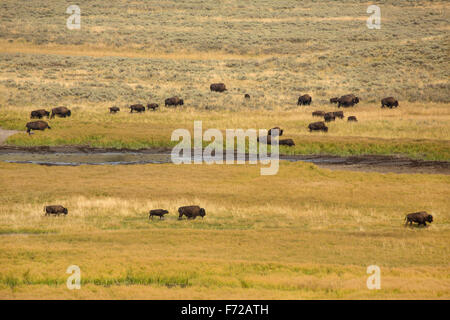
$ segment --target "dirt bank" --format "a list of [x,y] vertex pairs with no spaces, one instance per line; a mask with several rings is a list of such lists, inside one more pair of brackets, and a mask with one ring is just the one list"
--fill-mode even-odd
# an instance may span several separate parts
[[2,145],[7,138],[12,135],[19,132],[20,131],[14,130],[8,130],[0,128],[0,145]]

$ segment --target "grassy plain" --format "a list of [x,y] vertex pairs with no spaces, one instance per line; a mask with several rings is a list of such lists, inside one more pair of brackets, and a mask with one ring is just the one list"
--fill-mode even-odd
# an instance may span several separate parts
[[[260,176],[259,165],[193,165],[189,167],[172,165],[51,167],[32,165],[0,164],[1,181],[0,222],[0,296],[4,298],[198,298],[202,299],[225,298],[284,298],[291,299],[314,298],[449,298],[449,235],[450,223],[448,195],[450,180],[446,175],[387,174],[332,171],[303,163],[283,163],[277,176]],[[403,227],[404,214],[424,208],[434,215],[435,221],[429,228]],[[207,209],[204,220],[177,221],[176,207],[187,204],[197,204]],[[82,269],[82,290],[70,291],[65,286],[67,266],[76,264]],[[366,267],[373,264],[380,266],[382,273],[382,290],[371,291],[366,288]],[[67,217],[43,217],[43,205],[58,202],[70,208]],[[164,221],[148,221],[148,209],[161,207],[169,209],[170,213]]]

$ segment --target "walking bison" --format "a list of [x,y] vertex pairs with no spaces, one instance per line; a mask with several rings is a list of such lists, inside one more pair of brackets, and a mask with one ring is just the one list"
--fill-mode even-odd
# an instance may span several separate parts
[[356,117],[357,116],[349,116],[347,119],[348,122],[357,122],[358,121]]
[[56,114],[56,116],[65,118],[66,117],[70,117],[71,115],[71,110],[65,107],[56,107],[58,108],[53,108],[51,114],[50,119],[54,118]]
[[312,116],[315,117],[313,116],[322,117],[326,114],[325,113],[324,111],[317,110],[319,111],[316,111],[312,112]]
[[178,97],[173,97],[171,98],[167,98],[165,101],[165,106],[171,106],[184,105],[184,101]]
[[328,128],[325,124],[324,122],[313,122],[315,123],[310,123],[308,126],[309,131],[321,131],[328,132]]
[[58,215],[62,214],[67,215],[68,213],[68,209],[60,205],[49,205],[51,206],[46,206],[44,207],[44,211],[46,216],[52,214]]
[[48,128],[49,129],[51,129],[47,122],[43,121],[39,120],[41,121],[35,121],[26,123],[27,133],[31,135],[31,131],[34,130],[39,130],[43,131]]
[[152,109],[150,110],[154,111],[159,108],[159,105],[155,103],[149,103],[151,104],[147,104],[147,110],[148,110]]
[[348,94],[350,95],[345,95],[340,97],[338,100],[338,107],[342,107],[340,106],[347,107],[353,107],[354,105],[359,103],[359,98],[352,94]]
[[120,108],[116,107],[111,107],[109,109],[111,114],[112,113],[116,113],[120,111]]
[[183,215],[184,215],[189,219],[194,219],[198,216],[200,216],[203,218],[206,214],[205,209],[198,206],[183,206],[178,209],[179,214],[179,218],[177,219],[181,220]]
[[145,112],[145,108],[144,105],[140,104],[134,104],[129,107],[130,109],[130,113],[136,112],[138,113]]
[[413,222],[419,223],[417,224],[419,225],[424,224],[422,225],[426,226],[426,222],[430,222],[429,223],[433,222],[433,216],[424,211],[420,211],[422,212],[411,213],[406,215],[405,219],[406,221],[405,226],[409,223],[411,226]]
[[214,83],[210,85],[210,90],[216,92],[222,92],[227,91],[226,87],[224,83]]
[[328,112],[330,113],[326,113],[324,116],[325,123],[326,122],[336,121],[335,120],[335,114],[334,116],[333,112]]
[[149,219],[153,219],[153,216],[159,216],[161,220],[162,219],[164,218],[164,215],[169,213],[168,210],[160,209],[149,210]]
[[387,107],[392,109],[393,107],[397,107],[399,106],[398,102],[395,98],[391,97],[386,97],[388,98],[383,98],[381,101],[381,108]]
[[332,112],[335,117],[342,119],[344,118],[344,114],[343,111],[334,111],[336,112]]
[[298,99],[297,105],[309,105],[311,104],[312,100],[311,96],[309,94],[305,94],[305,95],[300,96]]
[[40,110],[35,110],[31,112],[31,114],[30,118],[33,119],[37,118],[40,119],[44,117],[45,117],[49,118],[50,114],[50,112],[49,112],[44,109],[38,109]]

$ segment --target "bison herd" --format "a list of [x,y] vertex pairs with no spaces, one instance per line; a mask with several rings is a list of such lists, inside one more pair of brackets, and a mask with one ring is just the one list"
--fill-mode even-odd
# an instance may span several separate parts
[[[205,209],[200,207],[196,205],[191,205],[189,206],[183,206],[178,208],[178,220],[180,220],[185,216],[188,220],[192,219],[196,219],[198,217],[204,218],[206,214]],[[424,211],[412,213],[406,215],[405,220],[406,221],[405,226],[410,225],[410,226],[414,223],[425,226],[427,222],[432,224],[433,220],[433,216]],[[46,216],[51,215],[68,215],[68,209],[60,205],[50,205],[44,207],[44,211]],[[169,211],[164,209],[153,209],[149,211],[149,219],[153,220],[154,215],[160,219],[164,219],[165,214],[169,214]]]

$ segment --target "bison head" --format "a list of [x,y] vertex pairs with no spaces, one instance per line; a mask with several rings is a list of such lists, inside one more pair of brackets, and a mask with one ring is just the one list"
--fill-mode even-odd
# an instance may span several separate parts
[[428,218],[427,216],[426,220],[431,223],[432,221],[433,223],[433,219],[432,215],[428,215]]
[[71,116],[71,112],[72,111],[68,110],[67,115],[68,116],[70,117]]
[[201,208],[199,212],[200,216],[203,218],[206,214],[205,209],[203,208]]
[[66,216],[68,214],[68,210],[69,209],[65,208],[64,207],[63,212]]

